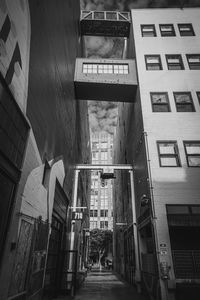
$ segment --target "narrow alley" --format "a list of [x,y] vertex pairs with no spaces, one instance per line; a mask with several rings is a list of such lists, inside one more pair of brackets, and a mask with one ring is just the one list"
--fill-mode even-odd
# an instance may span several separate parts
[[87,277],[83,285],[77,293],[74,300],[120,300],[124,299],[129,300],[146,300],[147,298],[137,293],[136,289],[120,279],[114,272],[107,270],[98,271],[100,269],[94,269],[89,272]]

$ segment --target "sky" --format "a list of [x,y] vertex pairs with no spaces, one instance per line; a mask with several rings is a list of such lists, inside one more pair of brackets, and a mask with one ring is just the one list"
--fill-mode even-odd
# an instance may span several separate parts
[[[159,8],[176,7],[180,7],[184,2],[184,7],[200,7],[200,0],[80,0],[81,9],[88,10],[95,10],[102,11],[106,10],[129,11],[135,8]],[[117,122],[117,103],[110,102],[94,101],[88,101],[88,105],[90,125],[92,132],[105,131],[111,134],[113,134],[115,130]],[[86,57],[91,58],[122,58],[122,52],[123,40],[119,38],[97,37],[85,37],[86,45]]]

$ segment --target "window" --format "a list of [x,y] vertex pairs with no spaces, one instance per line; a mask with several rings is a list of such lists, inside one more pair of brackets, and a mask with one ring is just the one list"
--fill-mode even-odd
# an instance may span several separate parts
[[155,26],[156,25],[152,24],[147,25],[149,24],[145,25],[141,25],[141,32],[143,37],[152,37],[156,36],[156,33]]
[[174,54],[170,55],[166,55],[166,59],[169,71],[170,70],[177,70],[184,69],[184,67],[181,55],[177,54]]
[[146,69],[149,70],[162,70],[162,67],[160,55],[145,55]]
[[179,31],[181,36],[193,36],[195,35],[192,24],[188,23],[189,24],[178,24]]
[[200,68],[200,54],[188,54],[186,55],[188,62],[189,68],[193,70],[199,70]]
[[174,95],[176,106],[177,112],[193,112],[195,111],[193,102],[192,97],[190,92],[175,92]]
[[101,151],[101,160],[107,160],[108,158],[108,152],[106,151]]
[[172,141],[168,141],[170,142],[159,142],[157,143],[158,147],[159,159],[161,168],[162,167],[176,167],[180,166],[180,162],[179,157],[177,143]]
[[154,92],[150,93],[152,105],[152,108],[153,112],[169,112],[170,110],[169,100],[168,97],[168,93],[164,92],[160,93],[157,93],[159,92],[153,93]]
[[196,142],[191,141],[193,142],[184,142],[185,151],[187,159],[187,163],[189,167],[200,167],[200,141],[194,141]]
[[128,64],[97,64],[87,63],[83,63],[83,73],[88,74],[128,74],[129,72]]
[[173,24],[160,24],[160,28],[161,36],[175,36],[175,32]]
[[105,229],[108,228],[108,221],[100,221],[100,227],[101,229]]
[[102,209],[100,213],[100,216],[103,217],[108,217],[108,210],[106,210]]

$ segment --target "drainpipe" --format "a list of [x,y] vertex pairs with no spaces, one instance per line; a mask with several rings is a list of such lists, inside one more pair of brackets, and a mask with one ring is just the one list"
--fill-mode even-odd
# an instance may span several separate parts
[[141,279],[141,275],[139,258],[139,254],[138,235],[137,225],[136,212],[136,207],[135,198],[134,183],[133,174],[133,170],[131,170],[129,171],[130,175],[131,193],[132,206],[133,220],[133,232],[134,236],[135,254],[135,262],[136,266],[135,277],[135,281],[137,288],[138,293],[141,293],[141,284],[140,286]]
[[150,204],[151,202],[152,216],[152,221],[154,232],[155,243],[156,249],[156,254],[158,265],[158,269],[159,281],[161,289],[161,296],[162,300],[168,300],[169,298],[167,283],[167,281],[162,280],[161,272],[160,267],[160,255],[158,239],[157,232],[157,226],[156,221],[157,219],[155,211],[154,198],[152,180],[151,171],[150,160],[148,144],[148,136],[146,132],[144,132],[145,145],[147,158],[147,166],[149,179],[149,183],[151,199]]
[[124,44],[122,56],[122,59],[126,59],[127,57],[127,44],[128,40],[125,36],[124,39]]
[[[71,223],[71,229],[70,240],[69,257],[68,276],[68,282],[71,282],[71,294],[73,297],[75,290],[74,292],[73,277],[73,262],[74,254],[73,254],[75,238],[75,220],[72,220]],[[72,212],[76,212],[78,188],[78,184],[79,172],[81,171],[76,169],[75,172],[75,177],[73,189],[73,197],[72,208]],[[75,270],[74,270],[75,272],[77,271]]]

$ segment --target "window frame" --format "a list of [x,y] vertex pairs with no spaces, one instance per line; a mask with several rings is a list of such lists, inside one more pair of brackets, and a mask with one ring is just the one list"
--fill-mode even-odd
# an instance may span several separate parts
[[[159,166],[162,167],[166,168],[167,167],[171,168],[173,167],[178,168],[176,167],[181,167],[181,163],[180,158],[178,147],[177,141],[172,141],[166,140],[168,141],[157,141],[157,146],[159,161]],[[161,154],[160,151],[160,147],[158,147],[162,144],[170,144],[174,145],[174,151],[175,149],[174,153],[175,152],[174,154],[169,153],[167,154]],[[177,164],[172,166],[173,165],[162,165],[162,156],[163,158],[167,157],[165,158],[174,157],[176,160]]]
[[[141,33],[142,37],[156,37],[157,35],[156,31],[155,24],[141,24]],[[152,31],[149,32],[153,34],[151,35],[145,35],[145,30],[144,32],[145,26],[147,28],[148,27],[152,27]]]
[[193,168],[200,168],[200,164],[198,167],[198,165],[194,166],[196,165],[190,165],[189,158],[190,157],[199,157],[200,159],[200,151],[199,154],[194,153],[192,154],[188,154],[187,149],[187,144],[195,144],[200,145],[200,141],[183,141],[185,152],[187,162],[187,166]]
[[[152,112],[157,112],[159,113],[162,112],[160,113],[165,112],[171,112],[171,109],[169,99],[168,92],[150,92],[151,103],[152,107]],[[164,106],[168,108],[168,110],[166,111],[162,111],[154,110],[155,106],[156,107],[154,102],[153,104],[153,96],[156,95],[160,95],[158,94],[162,94],[166,96],[166,101],[167,99],[166,103],[161,103],[156,105],[160,105],[161,107],[165,107]]]
[[[145,59],[146,70],[149,71],[158,71],[163,70],[161,58],[160,54],[146,54],[148,55],[144,55]],[[159,61],[158,63],[148,63],[148,58],[154,58],[152,57],[157,57]],[[156,66],[156,65],[160,67],[157,69],[153,69],[148,67],[155,66]]]
[[[190,70],[200,70],[200,54],[186,54],[186,56],[188,64]],[[190,62],[189,59],[192,57],[199,57],[199,63]]]
[[[170,24],[159,24],[160,32],[161,36],[164,37],[172,37],[176,36],[176,34],[174,26],[171,22]],[[162,28],[163,27],[166,26],[167,28],[167,26],[171,27],[171,30],[169,31],[163,31]]]
[[83,62],[82,65],[82,73],[88,75],[88,74],[97,75],[127,75],[130,73],[129,70],[129,64],[127,63],[101,63],[95,62],[97,63],[87,62]]
[[[195,36],[195,34],[192,23],[179,23],[177,24],[178,26],[180,36]],[[187,25],[189,29],[190,27],[190,30],[186,31],[188,30],[184,31],[186,30],[181,30],[181,26],[184,27],[184,25],[186,29]],[[187,34],[188,33],[190,34]]]
[[[165,57],[166,57],[166,61],[168,69],[169,70],[184,70],[185,68],[183,62],[182,55],[180,54],[166,54]],[[173,57],[179,60],[179,63],[175,63],[169,62],[170,56],[172,60],[172,56]],[[181,67],[178,67],[179,66]]]
[[[174,98],[176,109],[177,112],[195,112],[195,108],[191,92],[185,91],[187,92],[181,91],[183,92],[173,92]],[[190,107],[189,106],[193,109],[189,110],[179,110],[179,108],[178,107],[184,104],[177,103],[176,98],[176,96],[180,95],[183,94],[188,95],[191,101],[192,102],[185,103],[186,107]]]

